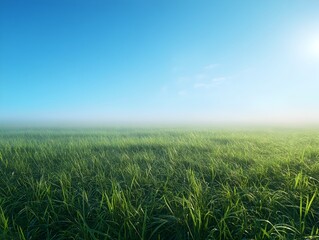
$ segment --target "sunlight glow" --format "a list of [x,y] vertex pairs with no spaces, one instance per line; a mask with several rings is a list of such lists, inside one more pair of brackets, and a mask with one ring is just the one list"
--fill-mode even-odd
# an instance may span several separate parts
[[318,56],[319,58],[319,39],[315,39],[317,40],[313,41],[312,45],[310,47],[312,51],[312,53],[314,56]]
[[308,55],[312,57],[319,58],[319,35],[315,36],[310,37],[308,41],[307,42],[307,47],[306,45],[307,53]]

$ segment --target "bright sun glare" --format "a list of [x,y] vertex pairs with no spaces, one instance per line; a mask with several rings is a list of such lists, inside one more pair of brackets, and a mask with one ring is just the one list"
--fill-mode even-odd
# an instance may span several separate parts
[[308,52],[311,56],[316,57],[318,57],[319,59],[319,37],[315,37],[311,39],[308,44],[307,49],[308,47]]

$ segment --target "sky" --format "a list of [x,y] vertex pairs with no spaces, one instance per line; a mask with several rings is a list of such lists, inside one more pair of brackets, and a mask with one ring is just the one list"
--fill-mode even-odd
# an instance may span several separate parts
[[41,122],[144,123],[229,123],[244,122],[319,123],[319,0],[269,0],[265,1],[245,0],[208,1],[204,0],[105,0],[28,0],[0,0],[0,122]]

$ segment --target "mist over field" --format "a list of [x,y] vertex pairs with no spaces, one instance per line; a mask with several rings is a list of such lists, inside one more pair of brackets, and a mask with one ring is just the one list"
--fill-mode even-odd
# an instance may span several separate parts
[[218,129],[126,128],[93,129],[55,128],[19,129],[0,129],[0,237],[4,239],[214,239],[310,239],[318,237],[318,211],[319,207],[318,184],[319,167],[318,130],[275,129],[243,130]]

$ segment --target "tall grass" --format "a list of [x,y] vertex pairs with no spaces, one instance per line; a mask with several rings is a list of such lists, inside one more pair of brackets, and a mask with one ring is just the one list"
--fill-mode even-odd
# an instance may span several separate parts
[[0,137],[0,239],[319,239],[319,131],[284,130],[270,131],[263,130],[255,131],[156,129],[101,129],[97,130],[65,129],[1,129]]

